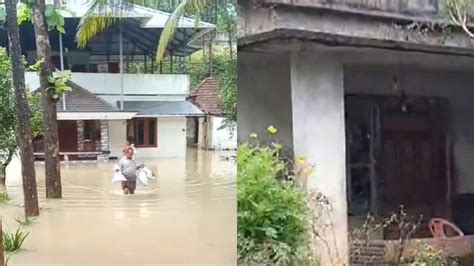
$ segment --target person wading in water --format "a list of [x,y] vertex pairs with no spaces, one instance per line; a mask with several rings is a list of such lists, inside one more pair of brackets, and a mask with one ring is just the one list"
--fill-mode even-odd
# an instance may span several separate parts
[[134,151],[134,157],[135,157],[137,153],[137,149],[135,147],[134,142],[134,138],[130,136],[127,139],[125,149],[129,147],[131,147]]
[[122,181],[122,187],[124,194],[134,194],[136,186],[137,174],[137,170],[144,166],[142,165],[138,165],[134,158],[134,148],[129,146],[124,149],[125,156],[119,161],[119,170],[122,174],[125,177],[126,181]]

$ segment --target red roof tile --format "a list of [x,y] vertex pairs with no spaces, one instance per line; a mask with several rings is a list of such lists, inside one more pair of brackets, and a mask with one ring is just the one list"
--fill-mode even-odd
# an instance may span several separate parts
[[192,102],[206,114],[213,115],[225,115],[222,109],[220,106],[218,97],[220,88],[219,81],[215,78],[209,77],[202,81],[190,96],[192,100]]

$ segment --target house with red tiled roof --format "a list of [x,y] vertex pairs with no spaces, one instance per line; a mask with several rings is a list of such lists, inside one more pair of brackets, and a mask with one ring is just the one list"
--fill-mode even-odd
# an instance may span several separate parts
[[223,123],[226,114],[220,106],[219,97],[220,84],[218,79],[210,77],[203,80],[190,95],[189,100],[195,104],[205,115],[204,117],[196,117],[188,119],[188,144],[191,140],[192,143],[203,149],[212,149],[223,150],[236,149],[237,146],[236,129],[223,128]]

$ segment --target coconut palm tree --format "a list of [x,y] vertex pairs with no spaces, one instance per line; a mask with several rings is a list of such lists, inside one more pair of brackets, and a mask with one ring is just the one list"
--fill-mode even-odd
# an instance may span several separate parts
[[[141,6],[157,8],[165,4],[169,5],[169,1],[165,0],[93,0],[87,13],[82,17],[78,27],[76,38],[79,47],[84,48],[96,36],[109,27],[117,23],[127,15],[133,7],[133,5],[141,5]],[[164,57],[167,46],[173,36],[180,18],[184,15],[191,15],[195,18],[196,26],[199,22],[201,14],[216,4],[217,0],[182,0],[175,5],[173,0],[170,6],[174,6],[173,10],[164,27],[157,45],[156,58],[157,63],[160,63]]]

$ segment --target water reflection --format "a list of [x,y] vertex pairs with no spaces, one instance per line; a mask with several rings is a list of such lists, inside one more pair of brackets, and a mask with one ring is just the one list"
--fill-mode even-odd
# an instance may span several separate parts
[[[153,265],[178,264],[235,265],[236,259],[236,168],[233,162],[222,160],[222,156],[232,155],[232,152],[209,152],[190,150],[186,159],[174,159],[142,160],[145,164],[157,174],[158,181],[151,180],[148,187],[137,187],[136,195],[130,196],[122,195],[120,184],[110,184],[113,163],[94,164],[90,163],[79,163],[62,165],[63,187],[63,200],[46,200],[44,193],[44,165],[37,165],[38,185],[40,205],[43,209],[40,218],[36,224],[31,227],[31,233],[24,246],[27,250],[13,256],[10,265],[92,264],[105,265],[125,264],[136,265],[144,264]],[[7,173],[7,186],[12,199],[9,205],[1,208],[5,220],[9,227],[16,229],[14,219],[22,214],[22,209],[13,205],[22,205],[21,180],[19,173],[19,162],[14,162]]]

